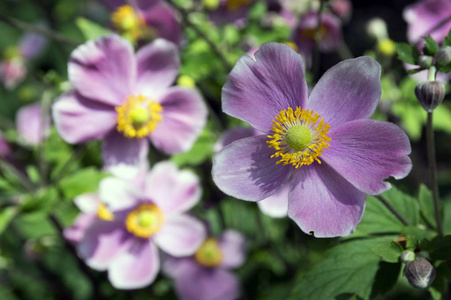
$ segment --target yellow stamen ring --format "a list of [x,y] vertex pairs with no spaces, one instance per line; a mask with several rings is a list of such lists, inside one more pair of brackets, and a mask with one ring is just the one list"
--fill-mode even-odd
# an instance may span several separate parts
[[143,238],[148,238],[159,231],[164,221],[164,217],[162,212],[156,205],[152,204],[141,204],[139,207],[128,214],[125,223],[126,227],[128,231],[136,236]]
[[110,221],[114,220],[114,216],[108,209],[104,203],[99,203],[97,213],[98,218],[102,220],[109,221]]
[[162,122],[162,113],[163,109],[160,104],[141,95],[136,96],[129,96],[127,100],[122,106],[115,108],[118,114],[117,119],[117,130],[122,133],[126,138],[142,138],[154,132],[155,128]]
[[324,119],[319,115],[311,110],[307,110],[297,107],[295,112],[290,106],[287,110],[280,111],[273,121],[273,128],[272,126],[273,135],[268,135],[269,141],[267,141],[270,148],[274,148],[276,151],[270,158],[281,158],[275,163],[286,165],[290,164],[298,168],[304,165],[309,165],[315,161],[322,163],[319,159],[324,149],[328,149],[331,138],[327,136],[330,125],[324,123]]
[[207,238],[204,242],[195,253],[195,258],[198,263],[204,266],[209,267],[215,267],[219,265],[222,261],[223,255],[216,239],[212,238]]

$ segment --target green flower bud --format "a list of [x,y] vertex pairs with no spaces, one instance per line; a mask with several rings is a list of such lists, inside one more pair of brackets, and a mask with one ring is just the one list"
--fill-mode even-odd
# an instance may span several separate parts
[[425,81],[419,83],[415,88],[415,94],[420,103],[426,111],[431,112],[443,101],[445,94],[445,87],[443,83],[439,81]]
[[436,275],[436,272],[434,268],[426,259],[422,258],[417,259],[408,263],[406,267],[405,273],[406,277],[411,285],[416,288],[420,288],[422,289],[426,288],[430,286],[434,280]]
[[401,254],[401,260],[403,263],[407,263],[413,261],[415,258],[415,253],[413,251],[409,250],[404,250]]
[[425,55],[421,55],[418,59],[418,65],[422,68],[428,69],[432,65],[433,61],[433,57]]
[[450,46],[447,46],[443,47],[436,52],[435,57],[436,61],[439,66],[445,66],[451,63],[451,48]]

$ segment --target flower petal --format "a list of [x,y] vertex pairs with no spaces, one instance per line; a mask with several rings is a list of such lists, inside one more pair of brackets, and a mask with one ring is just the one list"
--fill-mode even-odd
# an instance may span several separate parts
[[108,277],[113,286],[118,289],[135,289],[145,287],[154,281],[160,269],[160,262],[157,248],[152,240],[139,240],[135,239],[130,247],[119,255],[111,264],[108,269]]
[[123,224],[119,222],[96,220],[85,232],[85,236],[78,246],[78,251],[80,255],[90,267],[99,270],[105,270],[116,257],[129,246],[132,240],[129,235],[123,227]]
[[285,110],[289,107],[295,108],[298,106],[304,107],[307,99],[307,86],[304,74],[303,63],[303,58],[290,47],[284,44],[274,43],[265,43],[261,47],[255,54],[255,61],[247,55],[241,57],[227,78],[227,81],[222,90],[222,102],[223,112],[247,122],[257,129],[263,132],[269,132],[272,127],[272,120],[281,110]]
[[233,300],[238,298],[240,293],[239,289],[240,289],[238,280],[233,274],[228,271],[218,268],[206,268],[199,265],[197,266],[194,265],[190,270],[186,270],[175,278],[175,289],[180,298],[186,300]]
[[108,105],[119,106],[132,94],[136,78],[136,62],[132,45],[126,40],[118,36],[113,34],[98,39],[93,41],[89,41],[75,49],[71,55],[68,67],[68,71],[69,79],[79,93],[86,97]]
[[75,91],[71,91],[64,94],[53,104],[52,109],[53,119],[57,130],[61,137],[68,143],[78,143],[93,139],[101,139],[116,125],[117,114],[112,107],[86,99]]
[[266,142],[268,138],[264,135],[260,135],[254,137],[244,138],[231,143],[215,155],[213,162],[212,176],[215,183],[221,191],[236,198],[248,201],[258,201],[268,197],[277,191],[285,180],[290,171],[290,166],[284,166],[276,163],[279,159],[270,157],[275,151],[268,147]]
[[139,194],[135,187],[129,183],[127,181],[112,177],[109,177],[102,180],[99,184],[98,193],[100,198],[102,202],[106,204],[109,209],[113,211],[117,211],[130,208],[134,206],[138,203]]
[[97,217],[96,215],[92,214],[91,214],[82,213],[78,215],[73,223],[70,227],[64,229],[63,235],[65,239],[69,240],[73,243],[80,243],[83,239],[85,235],[86,230],[96,221]]
[[127,138],[115,130],[112,130],[105,138],[102,145],[102,155],[105,166],[114,174],[117,173],[127,173],[124,177],[133,178],[139,171],[140,166],[146,163],[148,151],[148,141],[146,138],[138,139]]
[[145,188],[145,195],[164,211],[165,215],[184,212],[193,207],[200,199],[202,192],[198,177],[191,171],[187,170],[179,170],[175,164],[169,161],[157,163],[146,177]]
[[257,203],[261,211],[265,214],[271,217],[276,218],[282,218],[287,216],[288,212],[288,196],[290,188],[290,184],[285,182],[279,190],[272,195],[258,202]]
[[161,1],[156,5],[153,6],[149,9],[141,11],[143,17],[145,21],[148,26],[155,30],[158,36],[172,42],[177,45],[181,44],[182,32],[181,27],[178,21],[177,21],[175,13],[172,7]]
[[155,41],[143,47],[137,52],[138,76],[136,91],[149,97],[154,98],[161,94],[162,91],[173,83],[178,73],[180,66],[180,62],[178,50],[175,44],[164,39],[156,39]]
[[381,181],[386,178],[392,176],[398,179],[406,177],[412,168],[412,163],[407,155],[411,153],[411,148],[409,140],[406,134],[397,126],[391,123],[374,120],[356,120],[344,124],[330,132],[331,141],[329,149],[325,150],[321,158],[341,175],[361,191],[367,194],[374,195],[379,194],[387,190],[391,187],[390,183]]
[[219,246],[221,250],[222,255],[221,267],[228,268],[236,268],[240,266],[244,263],[245,259],[246,251],[246,241],[243,235],[236,231],[232,230],[226,230],[222,235],[219,242],[220,242]]
[[214,147],[215,152],[219,151],[226,146],[235,141],[244,138],[264,134],[260,132],[251,127],[236,127],[225,131],[220,138],[219,138]]
[[333,127],[352,120],[369,118],[373,113],[380,99],[381,94],[380,65],[374,60],[369,57],[360,57],[355,59],[349,59],[339,63],[327,71],[320,79],[312,91],[308,100],[307,108],[321,115],[328,124]]
[[87,193],[78,196],[74,198],[74,202],[77,207],[84,213],[89,214],[95,214],[97,213],[100,202],[99,196],[95,193]]
[[160,248],[169,254],[177,257],[184,256],[188,256],[194,254],[195,252],[206,238],[206,231],[204,225],[196,219],[188,215],[175,215],[169,216],[165,215],[165,221],[159,232],[154,236],[154,240]]
[[365,194],[358,190],[352,185],[326,164],[322,163],[321,165],[315,164],[301,167],[296,173],[289,195],[288,214],[305,233],[313,233],[315,237],[327,237],[346,236],[352,234],[363,215],[365,204]]
[[39,102],[28,105],[22,107],[18,110],[16,118],[16,126],[19,134],[22,139],[28,144],[36,146],[40,144],[42,139],[44,139],[48,137],[50,133],[50,118],[43,119],[41,103]]
[[188,151],[192,146],[198,137],[205,125],[207,116],[207,110],[201,96],[196,90],[180,87],[174,87],[167,90],[167,92],[162,98],[160,102],[163,108],[162,121],[149,136],[156,148],[167,154],[171,154]]

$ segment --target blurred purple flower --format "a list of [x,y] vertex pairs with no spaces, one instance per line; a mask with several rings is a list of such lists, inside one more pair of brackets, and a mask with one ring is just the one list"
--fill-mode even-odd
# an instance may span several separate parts
[[32,104],[26,105],[20,108],[17,113],[16,118],[16,125],[20,138],[27,144],[34,146],[36,146],[40,144],[42,140],[48,138],[50,131],[50,120],[49,115],[44,121],[42,114],[42,110],[41,103],[37,102]]
[[[341,22],[337,17],[329,13],[321,13],[321,24],[319,28],[319,40],[318,44],[319,50],[326,53],[331,52],[337,49],[342,41]],[[309,12],[302,16],[292,35],[293,42],[298,46],[299,51],[305,55],[309,54],[313,51],[315,43],[315,34],[318,22],[318,12]]]
[[95,139],[104,139],[102,150],[105,166],[136,166],[146,159],[148,151],[148,138],[160,150],[167,154],[182,152],[189,150],[205,125],[207,112],[201,96],[196,90],[182,87],[170,87],[177,75],[180,64],[177,48],[174,44],[163,39],[158,39],[142,48],[134,55],[132,46],[128,41],[116,35],[111,35],[81,45],[73,51],[68,65],[69,80],[76,89],[62,95],[53,106],[53,118],[58,131],[66,142],[77,143]]
[[285,184],[290,184],[288,214],[306,234],[313,232],[316,237],[346,236],[352,233],[360,221],[364,211],[366,194],[374,195],[382,193],[391,187],[390,183],[381,181],[390,176],[401,179],[411,171],[411,162],[408,155],[412,149],[405,133],[394,124],[368,119],[377,107],[381,94],[380,65],[369,57],[362,57],[341,62],[326,72],[313,89],[309,97],[303,67],[302,57],[285,44],[265,43],[255,55],[256,61],[247,56],[241,57],[228,77],[222,91],[223,112],[249,123],[258,130],[267,134],[241,139],[232,143],[215,155],[212,172],[213,180],[222,191],[236,198],[251,201],[259,201],[273,195]]
[[330,3],[330,7],[333,13],[339,17],[343,22],[347,22],[350,20],[352,12],[352,4],[350,0],[332,0]]
[[218,240],[214,238],[207,238],[202,245],[192,257],[182,258],[167,257],[163,265],[163,269],[166,274],[174,279],[175,285],[175,289],[180,298],[186,300],[230,300],[237,299],[240,293],[239,281],[229,270],[240,266],[245,262],[246,243],[245,238],[238,232],[231,230],[226,230]]
[[[414,43],[422,42],[419,44],[424,46],[424,40],[421,38],[429,35],[440,44],[451,29],[451,20],[449,19],[451,15],[451,1],[447,0],[427,0],[425,1],[420,1],[406,8],[403,15],[405,20],[408,24],[408,31],[407,33],[409,42]],[[449,20],[433,31],[431,30],[433,29],[447,19]]]
[[[139,188],[122,179],[111,177],[101,180],[98,196],[110,215],[106,218],[98,218],[84,231],[84,235],[78,245],[79,253],[89,266],[98,270],[108,270],[108,277],[113,286],[120,289],[131,289],[143,287],[153,282],[160,269],[160,261],[158,253],[158,248],[175,257],[188,256],[194,254],[205,238],[206,234],[204,226],[201,222],[185,213],[199,201],[201,194],[201,189],[198,178],[194,173],[185,170],[181,171],[171,162],[162,162],[155,165],[144,179],[143,185]],[[76,235],[74,240],[80,240]]]
[[219,0],[219,6],[214,11],[210,12],[210,20],[217,25],[221,26],[227,24],[233,23],[236,26],[240,28],[244,27],[246,23],[247,14],[248,14],[250,7],[254,2],[254,0]]
[[[276,218],[282,218],[288,216],[288,202],[289,184],[284,184],[283,187],[269,197],[257,202],[260,209],[263,213],[271,217]],[[215,152],[222,150],[226,146],[235,141],[243,138],[261,135],[264,134],[253,128],[239,127],[227,130],[218,140],[214,147]]]
[[121,33],[130,36],[132,40],[152,40],[159,37],[170,41],[177,45],[180,45],[182,38],[181,26],[177,20],[176,15],[172,7],[160,0],[132,0],[128,1],[120,0],[102,0],[112,11],[112,22],[116,29]]
[[27,69],[24,62],[22,58],[10,58],[12,59],[5,60],[0,62],[0,81],[2,82],[6,89],[11,90],[21,83],[25,77],[27,73]]
[[[26,60],[33,59],[40,55],[45,49],[48,43],[48,39],[40,34],[29,32],[24,35],[21,39],[19,43],[19,48],[21,56]],[[47,26],[41,25],[41,27],[45,28]]]

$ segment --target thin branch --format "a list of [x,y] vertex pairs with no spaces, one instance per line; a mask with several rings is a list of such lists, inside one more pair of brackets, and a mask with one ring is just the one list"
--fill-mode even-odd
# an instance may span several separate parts
[[24,31],[28,31],[37,33],[49,38],[71,46],[77,46],[81,44],[79,41],[66,37],[66,36],[54,31],[33,25],[5,16],[0,15],[0,21],[5,23],[13,27]]
[[33,184],[27,176],[25,175],[6,159],[1,155],[0,156],[0,166],[4,168],[6,171],[10,172],[18,179],[25,189],[29,192],[34,193],[34,188]]
[[211,49],[220,60],[228,72],[232,69],[232,67],[223,54],[213,42],[208,38],[204,32],[198,28],[195,24],[190,21],[188,16],[189,12],[182,8],[176,5],[173,0],[166,0],[169,4],[175,8],[180,14],[182,18],[182,20],[185,24],[193,29],[199,37],[203,39],[210,47]]
[[406,226],[410,226],[411,224],[395,209],[384,197],[380,195],[376,195],[375,197],[381,201],[388,210],[392,213]]

